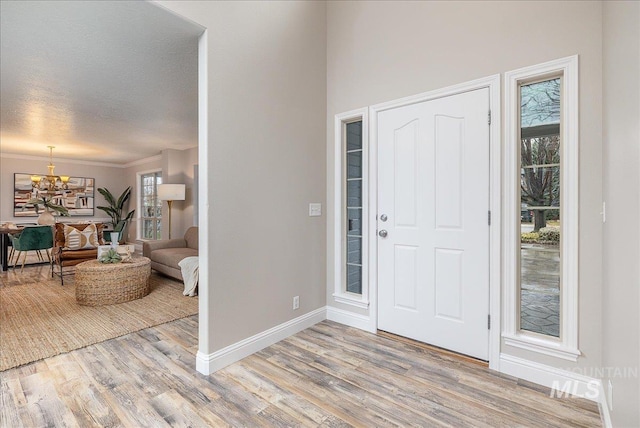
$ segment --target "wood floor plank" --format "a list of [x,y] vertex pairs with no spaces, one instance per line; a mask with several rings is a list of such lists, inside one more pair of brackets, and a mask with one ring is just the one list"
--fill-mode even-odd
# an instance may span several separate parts
[[149,370],[141,371],[133,353],[130,352],[124,340],[115,340],[102,343],[96,348],[103,354],[105,358],[113,361],[113,366],[120,374],[128,379],[128,383],[132,383],[143,394],[148,397],[153,397],[164,393],[170,389],[159,377],[155,371]]
[[[403,353],[402,346],[397,346],[387,338],[376,337],[364,343],[359,332],[342,338],[354,352],[362,352],[370,358],[378,355],[396,359],[404,359],[413,365],[408,373],[415,378],[420,378],[431,388],[435,387],[441,390],[454,391],[462,397],[473,398],[478,403],[484,403],[485,407],[501,413],[515,413],[524,418],[545,420],[548,426],[565,426],[562,420],[555,417],[548,409],[554,408],[570,418],[575,425],[588,426],[592,418],[570,408],[566,408],[561,400],[549,401],[549,397],[539,393],[520,388],[519,393],[529,398],[521,403],[512,401],[507,395],[517,387],[517,381],[496,377],[486,369],[479,368],[475,365],[469,366],[465,361],[467,357],[461,359],[447,353],[441,355],[437,353],[431,358],[421,358],[420,355],[431,355],[434,351],[426,349],[426,354],[418,352]],[[321,339],[328,343],[335,338],[328,323],[313,327],[327,336]],[[464,387],[461,379],[467,379],[475,378],[474,387],[471,382]],[[364,347],[368,344],[371,348],[375,346],[376,352],[372,352]],[[340,326],[335,328],[342,334]],[[416,351],[413,345],[411,351]]]
[[[314,360],[312,366],[336,375],[349,382],[357,385],[362,389],[382,397],[394,396],[394,404],[405,412],[415,414],[417,419],[436,414],[440,415],[451,414],[450,423],[460,424],[465,422],[473,426],[504,426],[509,419],[503,416],[479,412],[475,403],[445,391],[432,387],[426,388],[421,384],[417,385],[410,376],[399,376],[382,368],[377,367],[365,361],[354,369],[344,365],[344,361],[327,354]],[[302,340],[299,336],[285,340],[296,346]],[[313,349],[308,352],[313,356]],[[312,345],[308,341],[306,345]]]
[[18,403],[21,399],[13,395],[23,395],[21,391],[14,388],[19,385],[18,379],[10,379],[8,380],[0,378],[0,405],[2,409],[2,418],[0,418],[0,426],[6,427],[19,426],[22,424],[18,410]]
[[151,344],[139,341],[137,335],[131,335],[123,338],[123,342],[129,349],[137,363],[137,370],[142,371],[154,371],[158,377],[160,382],[163,382],[167,388],[174,390],[180,393],[198,407],[210,405],[223,399],[218,393],[208,388],[205,382],[200,379],[205,377],[196,372],[187,370],[174,362],[165,358],[164,355],[159,353]]
[[184,399],[180,394],[173,390],[170,390],[150,400],[150,403],[153,407],[165,420],[171,427],[202,427],[211,426],[222,427],[229,426],[227,423],[217,416],[208,412],[198,412],[198,409],[191,403]]
[[33,419],[38,426],[56,427],[71,426],[75,425],[75,419],[72,413],[62,402],[56,391],[51,379],[45,371],[41,371],[20,380],[27,402],[26,408],[31,415],[35,416]]
[[[497,400],[495,410],[503,408],[508,412],[513,412],[515,407],[525,415],[536,418],[540,418],[549,415],[551,424],[554,419],[553,412],[560,412],[578,424],[588,424],[592,418],[580,410],[576,411],[574,405],[568,404],[569,400],[562,399],[554,400],[549,400],[549,391],[545,394],[518,386],[517,379],[504,376],[488,370],[479,368],[474,364],[467,364],[468,357],[461,357],[448,352],[442,354],[426,347],[405,342],[409,347],[410,352],[403,351],[403,345],[385,337],[375,336],[369,341],[364,342],[361,332],[355,332],[341,338],[346,342],[352,345],[353,349],[366,352],[365,345],[373,346],[371,342],[375,343],[376,351],[382,355],[393,358],[400,358],[410,361],[412,365],[411,373],[419,374],[427,380],[437,380],[438,375],[445,376],[444,380],[438,381],[442,388],[460,388],[467,393],[472,392],[480,395],[482,399]],[[331,323],[322,323],[315,326],[311,330],[315,329],[327,336],[325,344],[335,340],[334,327],[340,336],[344,329]],[[518,396],[523,396],[528,399],[515,404],[510,400],[509,396],[517,391]],[[597,409],[596,405],[591,402],[591,409]],[[489,391],[495,395],[486,395]],[[460,385],[467,385],[466,389]],[[582,404],[587,400],[581,400]]]
[[[333,404],[335,409],[339,409],[343,412],[353,415],[356,421],[362,421],[365,425],[378,426],[409,426],[414,424],[415,420],[411,418],[405,413],[397,411],[397,406],[391,401],[371,394],[337,377],[315,368],[289,354],[285,357],[283,352],[277,352],[277,347],[269,347],[276,352],[269,355],[268,361],[306,380],[305,385],[315,395],[323,394],[325,400]],[[472,426],[459,419],[455,419],[456,426]],[[432,422],[436,422],[435,418]]]
[[485,364],[405,339],[386,335],[374,335],[326,321],[286,339],[209,376],[195,372],[195,354],[197,350],[198,318],[192,316],[0,373],[0,427],[78,426],[125,427],[187,426],[194,427],[223,426],[278,427],[283,426],[320,427],[427,426],[440,427],[556,426],[602,426],[595,404],[579,399],[551,399],[546,389],[488,370]]
[[73,414],[78,425],[82,427],[120,427],[124,426],[113,410],[109,405],[100,391],[85,378],[77,378],[65,382],[55,387],[62,402]]
[[[394,395],[396,405],[408,412],[416,413],[417,418],[423,417],[427,414],[442,414],[452,410],[456,416],[476,426],[485,426],[494,427],[511,425],[517,421],[504,414],[482,412],[484,406],[479,405],[463,396],[456,395],[431,385],[427,388],[421,383],[416,381],[410,376],[400,376],[370,364],[360,364],[355,368],[349,368],[340,360],[341,352],[336,355],[326,355],[315,360],[312,366],[335,373],[346,381],[351,382],[372,393],[384,396]],[[304,340],[300,337],[286,339],[295,345]],[[307,346],[312,345],[307,341]],[[309,352],[314,352],[312,347]]]
[[110,403],[119,419],[123,422],[125,426],[140,427],[169,427],[170,425],[157,412],[150,404],[146,398],[137,393],[137,391],[132,385],[124,383],[108,390],[104,391],[105,400]]
[[303,375],[287,365],[283,366],[271,360],[258,356],[247,357],[248,362],[257,370],[264,375],[284,385],[287,389],[326,411],[333,414],[338,418],[353,426],[387,426],[394,425],[386,418],[375,413],[374,409],[365,407],[363,403],[355,402],[351,399],[343,396],[336,400],[337,394],[332,391],[325,390],[324,385],[319,385],[314,382],[305,382]]
[[229,376],[249,391],[281,409],[290,415],[298,418],[298,423],[305,426],[313,426],[321,424],[331,417],[332,415],[310,402],[275,383],[270,379],[257,372],[243,362],[238,364],[234,364],[217,373],[218,376]]

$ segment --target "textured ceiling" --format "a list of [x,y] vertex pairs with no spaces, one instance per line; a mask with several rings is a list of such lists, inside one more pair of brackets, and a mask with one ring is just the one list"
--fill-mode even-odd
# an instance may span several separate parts
[[197,40],[202,28],[150,3],[139,1],[1,1],[0,6],[0,152],[48,157],[48,145],[55,145],[54,157],[109,162],[122,164],[158,154],[165,148],[182,149],[197,146]]

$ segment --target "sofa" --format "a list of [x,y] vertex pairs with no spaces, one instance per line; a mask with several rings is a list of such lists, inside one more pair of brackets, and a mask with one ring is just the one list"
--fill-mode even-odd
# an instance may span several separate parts
[[151,268],[157,271],[174,278],[183,281],[181,270],[178,264],[182,260],[187,257],[194,256],[198,256],[198,227],[190,227],[186,232],[183,238],[165,240],[147,241],[143,243],[143,256],[148,257],[151,261]]

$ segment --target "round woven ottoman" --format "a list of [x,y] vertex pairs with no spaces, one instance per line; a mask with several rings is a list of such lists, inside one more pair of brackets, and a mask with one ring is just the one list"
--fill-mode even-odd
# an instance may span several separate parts
[[149,294],[150,259],[143,257],[133,257],[132,262],[111,264],[104,264],[96,260],[87,261],[77,265],[75,273],[76,299],[79,304],[89,306],[97,306],[121,303],[141,298]]

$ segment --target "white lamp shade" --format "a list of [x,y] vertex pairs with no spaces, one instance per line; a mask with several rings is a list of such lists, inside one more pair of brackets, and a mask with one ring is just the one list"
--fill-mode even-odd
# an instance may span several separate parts
[[158,187],[158,199],[168,201],[178,201],[185,200],[185,184],[159,184]]

